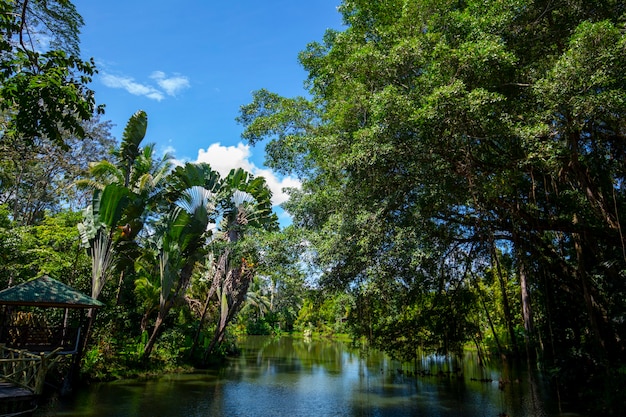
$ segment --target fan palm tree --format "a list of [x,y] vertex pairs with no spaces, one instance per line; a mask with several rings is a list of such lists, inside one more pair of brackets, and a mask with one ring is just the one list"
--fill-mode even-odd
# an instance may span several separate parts
[[[176,197],[165,217],[165,221],[156,225],[155,230],[158,237],[158,249],[160,284],[159,311],[151,335],[144,349],[144,358],[150,356],[164,320],[175,303],[182,298],[189,285],[194,270],[206,253],[206,244],[212,232],[209,226],[214,222],[216,212],[215,195],[211,190],[215,188],[219,175],[206,164],[187,164],[182,167],[177,167],[168,178],[168,190],[164,193],[169,197],[165,199]],[[177,191],[173,186],[182,184],[188,188]]]
[[94,190],[102,190],[112,184],[126,188],[130,193],[131,198],[121,221],[123,225],[128,225],[130,232],[127,236],[132,238],[140,232],[147,212],[155,202],[157,197],[164,187],[164,180],[172,169],[171,155],[167,153],[160,159],[155,158],[155,145],[151,143],[142,148],[140,145],[145,136],[147,127],[147,114],[143,111],[139,111],[131,116],[124,130],[120,146],[113,151],[114,161],[104,160],[91,163],[90,168],[91,179],[82,180],[77,182],[78,186],[90,188]]
[[[79,231],[83,245],[87,248],[92,260],[92,298],[98,298],[114,265],[118,265],[121,270],[118,288],[118,300],[124,276],[125,261],[134,258],[134,255],[122,256],[122,254],[134,251],[137,246],[132,242],[143,226],[147,205],[158,193],[161,181],[170,167],[168,154],[159,163],[153,160],[154,147],[150,145],[143,149],[139,146],[145,137],[147,126],[147,114],[143,111],[139,111],[131,116],[124,130],[120,147],[113,154],[117,159],[116,163],[102,161],[91,164],[90,170],[95,179],[77,182],[77,186],[90,187],[93,191],[92,203],[85,209],[83,222],[78,225]],[[90,309],[88,326],[83,344],[86,344],[93,324],[94,311]]]
[[[204,313],[212,296],[217,294],[220,305],[219,327],[214,337],[211,348],[222,341],[228,323],[241,306],[251,278],[253,269],[250,262],[233,258],[231,253],[238,253],[236,246],[248,227],[277,228],[276,216],[271,212],[271,193],[263,178],[255,178],[241,169],[231,171],[223,180],[208,164],[188,164],[176,167],[166,179],[166,186],[160,196],[160,208],[164,213],[164,220],[153,226],[158,241],[160,288],[159,310],[149,339],[144,349],[144,357],[148,357],[152,351],[164,320],[173,306],[184,297],[194,271],[207,256],[209,250],[216,251],[217,266],[207,300]],[[214,231],[213,225],[218,225]]]
[[[219,306],[219,318],[214,335],[205,353],[205,361],[217,345],[223,343],[227,326],[242,306],[249,286],[254,276],[254,263],[245,257],[254,258],[254,254],[241,253],[240,242],[250,228],[256,228],[271,230],[278,228],[276,215],[272,213],[271,204],[271,192],[263,177],[254,177],[242,169],[233,169],[221,182],[219,203],[223,215],[218,229],[222,234],[222,238],[225,244],[218,261],[218,272],[214,277],[213,283],[207,296],[207,301],[216,293]],[[231,256],[236,253],[245,256]]]
[[168,153],[159,160],[154,159],[154,144],[148,144],[143,148],[139,147],[147,131],[147,114],[143,111],[139,111],[131,116],[124,130],[120,147],[112,152],[116,162],[105,160],[90,164],[91,179],[77,181],[78,186],[91,188],[93,192],[92,204],[86,209],[84,222],[79,226],[84,245],[89,248],[94,266],[92,277],[92,296],[97,299],[103,287],[114,261],[116,261],[121,271],[118,287],[118,302],[125,268],[131,265],[127,261],[136,257],[133,240],[142,229],[148,210],[163,187],[163,181],[171,167],[171,157]]

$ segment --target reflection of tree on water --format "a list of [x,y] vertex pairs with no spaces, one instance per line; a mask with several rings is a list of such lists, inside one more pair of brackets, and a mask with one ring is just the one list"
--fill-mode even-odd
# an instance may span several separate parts
[[[546,415],[539,395],[538,384],[537,378],[535,373],[531,368],[531,364],[529,361],[527,364],[528,379],[528,383],[529,387],[528,390],[529,394],[527,398],[529,399],[524,402],[525,408],[527,409],[530,415],[537,416],[541,416]],[[557,402],[559,410],[559,413],[561,413],[561,408],[560,399],[558,397]]]
[[541,387],[537,377],[537,372],[531,368],[530,362],[508,361],[506,359],[492,360],[487,359],[481,366],[479,361],[471,360],[471,355],[466,355],[465,369],[471,369],[472,374],[477,377],[470,377],[470,382],[484,385],[484,389],[498,393],[498,399],[499,415],[516,415],[512,410],[519,410],[523,416],[544,416],[548,415],[545,409],[543,398],[548,396],[545,391],[541,396]]
[[321,342],[317,341],[307,342],[301,339],[296,339],[285,337],[278,338],[264,337],[249,338],[250,346],[246,343],[243,354],[234,362],[244,367],[249,365],[275,368],[279,367],[282,371],[311,371],[314,366],[322,368],[327,372],[341,373],[345,348],[341,342]]
[[445,355],[421,355],[409,364],[396,361],[373,349],[354,349],[344,343],[322,340],[304,340],[289,338],[253,337],[245,341],[242,356],[234,361],[232,372],[239,372],[239,378],[261,377],[269,375],[276,378],[283,373],[291,374],[295,378],[299,375],[310,375],[322,373],[330,377],[350,378],[350,384],[354,391],[351,397],[354,407],[368,414],[372,408],[396,407],[407,402],[425,412],[434,406],[460,411],[460,415],[478,415],[473,412],[462,410],[490,411],[483,415],[515,415],[542,416],[546,414],[537,380],[531,369],[506,361],[479,361],[475,352],[466,352],[463,356]]

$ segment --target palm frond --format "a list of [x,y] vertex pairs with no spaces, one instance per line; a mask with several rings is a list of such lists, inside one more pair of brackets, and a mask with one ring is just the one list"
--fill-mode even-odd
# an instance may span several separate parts
[[92,297],[97,299],[104,286],[111,265],[113,260],[112,242],[106,233],[100,232],[93,242],[93,244],[90,250],[92,259]]
[[180,199],[176,201],[176,205],[186,211],[187,213],[192,214],[199,208],[203,206],[207,208],[207,212],[213,211],[215,209],[214,194],[205,188],[200,186],[193,186],[183,191]]
[[120,151],[122,163],[126,166],[126,164],[132,164],[132,162],[137,156],[139,152],[139,146],[145,136],[147,129],[147,115],[145,111],[140,110],[132,115],[126,125],[122,137],[122,142],[120,146]]
[[231,198],[231,202],[237,207],[239,207],[245,203],[255,203],[256,201],[254,197],[249,193],[244,191],[239,190],[235,190],[232,195]]
[[90,163],[89,167],[89,171],[92,176],[98,180],[99,180],[102,185],[97,188],[102,188],[106,185],[111,183],[115,183],[122,184],[124,180],[124,175],[122,171],[110,161],[106,160],[102,160],[102,161]]

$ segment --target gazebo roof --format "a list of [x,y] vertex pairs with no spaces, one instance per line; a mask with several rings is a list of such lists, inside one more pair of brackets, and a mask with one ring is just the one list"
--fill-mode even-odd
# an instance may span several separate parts
[[4,290],[0,291],[0,305],[12,305],[67,308],[95,308],[104,307],[103,303],[95,299],[75,290],[69,286],[46,275],[40,277]]

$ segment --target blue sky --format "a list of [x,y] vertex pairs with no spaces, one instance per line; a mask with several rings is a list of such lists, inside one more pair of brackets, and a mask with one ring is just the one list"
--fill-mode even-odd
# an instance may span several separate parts
[[298,185],[294,178],[279,178],[263,167],[264,151],[261,147],[249,148],[240,138],[242,127],[235,122],[240,106],[251,102],[251,92],[263,88],[289,97],[306,94],[303,85],[307,75],[297,61],[297,55],[309,42],[321,40],[326,29],[342,29],[341,15],[336,11],[341,0],[317,0],[309,1],[279,0],[257,1],[244,0],[222,1],[189,0],[169,1],[75,0],[74,4],[86,23],[81,30],[81,52],[85,58],[94,57],[99,71],[90,87],[96,91],[96,102],[107,105],[104,119],[114,122],[113,135],[119,139],[128,118],[137,110],[146,110],[149,122],[145,143],[155,142],[159,152],[170,151],[179,161],[204,161],[223,174],[235,167],[242,167],[256,175],[264,175],[273,189],[276,204],[282,202],[281,187]]

